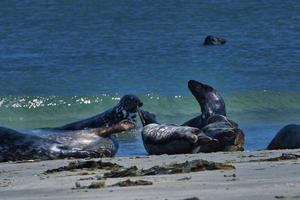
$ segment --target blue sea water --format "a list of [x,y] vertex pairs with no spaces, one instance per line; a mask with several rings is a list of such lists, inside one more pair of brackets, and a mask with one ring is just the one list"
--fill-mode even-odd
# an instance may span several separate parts
[[[80,1],[71,0],[57,1],[35,1],[31,0],[17,1],[8,0],[0,2],[0,125],[18,129],[26,129],[49,126],[55,126],[97,114],[115,105],[123,94],[137,94],[143,101],[146,109],[157,114],[159,121],[167,123],[181,123],[199,114],[200,108],[187,89],[187,80],[194,79],[212,85],[224,96],[229,117],[240,124],[246,135],[246,150],[263,149],[280,128],[289,123],[300,123],[300,1],[261,0],[247,1],[230,0],[196,1],[191,0],[183,1],[174,0],[156,1],[106,1],[102,0]],[[120,148],[118,155],[135,155],[146,154],[138,131],[136,134],[120,135]],[[225,45],[212,47],[202,46],[203,39],[210,34],[223,37],[228,41]]]

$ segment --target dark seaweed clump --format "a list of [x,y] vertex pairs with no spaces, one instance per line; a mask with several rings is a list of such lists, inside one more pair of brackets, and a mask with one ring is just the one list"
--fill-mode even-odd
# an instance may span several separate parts
[[207,170],[231,170],[236,168],[233,165],[221,163],[214,162],[210,162],[205,160],[193,160],[191,161],[187,161],[183,163],[174,163],[163,166],[155,166],[148,169],[139,169],[135,166],[123,169],[113,170],[111,172],[105,173],[103,178],[116,178],[120,177],[137,176],[161,175],[171,174],[186,173],[202,171]]
[[95,169],[112,170],[116,170],[120,168],[122,168],[122,166],[115,163],[108,162],[104,162],[100,160],[98,161],[91,160],[89,161],[78,161],[70,162],[68,166],[65,166],[53,169],[50,169],[44,172],[46,174],[59,172],[66,171],[72,171],[78,169]]

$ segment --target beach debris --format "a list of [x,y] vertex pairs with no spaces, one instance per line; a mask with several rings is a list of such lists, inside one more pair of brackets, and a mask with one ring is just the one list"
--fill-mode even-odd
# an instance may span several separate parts
[[87,160],[89,161],[73,161],[69,163],[69,165],[53,169],[46,170],[44,173],[46,174],[59,172],[66,171],[73,171],[77,169],[97,169],[112,170],[116,170],[123,167],[115,163],[107,162],[103,162],[100,160],[96,161],[92,160]]
[[185,177],[177,179],[179,181],[186,181],[191,179],[191,177],[189,176],[187,177]]
[[36,160],[30,159],[32,160],[21,160],[13,162],[13,163],[17,164],[26,163],[30,163],[39,162],[42,160]]
[[234,177],[235,179],[236,175],[235,173],[231,175],[224,175],[224,177]]
[[269,158],[265,159],[251,160],[248,162],[260,162],[275,161],[291,160],[295,160],[299,158],[300,158],[300,155],[289,153],[282,153],[282,155],[277,157]]
[[105,183],[106,182],[102,181],[93,182],[86,186],[81,186],[81,184],[80,183],[76,181],[75,184],[75,188],[71,188],[74,189],[96,189],[103,188],[105,187]]
[[142,170],[140,170],[135,166],[133,166],[128,168],[117,170],[113,170],[109,172],[104,174],[100,179],[107,178],[113,178],[124,177],[133,176],[131,177],[136,176],[142,176],[141,171]]
[[221,163],[214,162],[210,162],[205,160],[197,159],[198,160],[187,161],[183,163],[174,163],[168,164],[164,166],[154,166],[148,169],[139,169],[135,166],[119,170],[113,170],[110,172],[104,174],[103,178],[116,178],[120,177],[137,176],[161,175],[171,174],[186,173],[202,171],[207,170],[220,170],[218,169],[227,170],[231,170],[236,168],[233,165]]
[[150,185],[154,184],[150,181],[142,180],[137,180],[133,181],[129,179],[126,179],[128,180],[118,182],[110,186],[128,187],[131,186],[140,186]]
[[201,200],[197,197],[192,197],[183,199],[181,200]]
[[296,195],[294,196],[273,196],[277,199],[300,199],[300,195]]
[[105,187],[105,182],[103,181],[96,181],[98,182],[93,182],[89,185],[87,187],[88,189],[92,189],[103,188]]
[[92,177],[84,177],[86,178],[81,178],[77,180],[83,181],[88,180],[94,180],[96,178]]

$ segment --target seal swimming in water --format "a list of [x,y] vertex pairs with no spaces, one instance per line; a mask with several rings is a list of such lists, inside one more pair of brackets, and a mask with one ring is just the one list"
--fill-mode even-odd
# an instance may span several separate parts
[[226,40],[220,37],[212,36],[213,35],[208,35],[205,39],[203,45],[222,45],[226,43]]
[[279,131],[267,147],[267,150],[286,149],[295,149],[300,148],[300,125],[294,124],[290,124],[285,126],[281,129]]
[[[41,136],[22,133],[15,130],[2,127],[0,127],[0,162],[33,159],[45,160],[52,159],[58,159],[70,157],[78,158],[93,157],[109,157],[114,156],[118,149],[118,142],[114,133],[125,131],[135,128],[135,123],[128,120],[124,120],[109,127],[91,129],[83,130],[61,131],[56,132],[52,130],[49,134],[45,133],[38,133]],[[33,131],[45,131],[41,129],[37,129]]]
[[39,135],[35,135],[25,134],[12,129],[9,129],[4,127],[0,128],[0,160],[6,160],[8,159],[15,160],[35,158],[44,159],[50,159],[68,157],[94,157],[113,156],[117,152],[118,146],[118,142],[115,135],[111,134],[132,129],[135,121],[137,108],[143,105],[141,101],[135,95],[125,95],[116,106],[104,112],[93,117],[68,124],[60,127],[35,129],[28,132]]
[[219,93],[212,87],[194,80],[190,80],[188,83],[188,87],[191,92],[198,102],[200,106],[202,114],[182,124],[186,126],[195,127],[201,129],[207,135],[215,139],[219,139],[219,143],[206,145],[202,145],[199,151],[202,152],[229,151],[241,151],[245,149],[243,148],[244,142],[244,134],[242,130],[238,127],[238,124],[231,120],[226,117],[226,112],[225,103],[223,99]]
[[163,154],[175,154],[194,153],[198,151],[201,145],[206,144],[215,143],[218,141],[207,136],[199,129],[185,126],[171,125],[161,124],[157,123],[156,119],[154,114],[141,110],[137,110],[143,125],[142,134],[142,138],[144,146],[146,150],[149,154],[154,154],[158,155]]

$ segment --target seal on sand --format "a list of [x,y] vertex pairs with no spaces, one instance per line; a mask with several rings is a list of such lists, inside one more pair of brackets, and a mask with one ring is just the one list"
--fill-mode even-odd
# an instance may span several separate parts
[[95,157],[114,156],[118,149],[118,142],[114,133],[116,133],[132,129],[135,127],[136,110],[144,104],[134,95],[125,95],[116,106],[100,114],[90,118],[65,125],[61,127],[51,128],[43,128],[31,130],[29,134],[22,133],[15,130],[3,127],[0,128],[0,161],[31,159],[41,159],[41,160],[58,158],[73,157],[81,158],[86,157]]
[[219,143],[207,145],[202,145],[199,151],[202,152],[229,151],[241,151],[245,149],[243,148],[244,142],[244,134],[242,130],[238,127],[238,124],[231,120],[226,117],[226,112],[225,103],[223,99],[219,93],[212,87],[194,80],[190,80],[188,83],[188,86],[191,92],[198,102],[200,106],[202,114],[184,123],[183,126],[188,126],[195,127],[200,129],[207,135],[215,139],[219,140]]
[[206,125],[207,121],[208,118],[214,115],[221,115],[226,116],[225,102],[219,93],[212,87],[194,80],[190,80],[188,83],[188,87],[191,92],[196,99],[200,106],[201,110],[201,115],[198,116],[182,124],[184,126],[189,126],[193,127],[200,128],[200,129]]
[[142,138],[146,151],[150,154],[158,154],[156,155],[165,154],[173,154],[194,153],[198,151],[201,145],[206,144],[215,143],[218,141],[205,135],[200,129],[184,126],[173,125],[159,124],[156,122],[155,115],[146,111],[138,110],[139,115],[141,119],[143,125],[142,134]]
[[94,157],[109,157],[114,156],[118,149],[118,142],[116,136],[113,134],[135,128],[135,123],[128,120],[124,120],[109,127],[83,130],[62,131],[58,129],[56,133],[53,129],[48,134],[44,132],[47,129],[39,129],[33,130],[36,132],[40,131],[37,135],[25,134],[12,129],[9,129],[4,127],[0,127],[0,162],[21,160],[36,159],[40,160],[57,159],[71,157],[77,158]]
[[300,125],[294,124],[291,124],[284,126],[275,136],[267,147],[268,150],[285,149],[295,149],[300,148]]
[[238,128],[236,124],[229,120],[225,116],[221,115],[215,115],[210,117],[207,121],[207,125],[202,128],[202,131],[208,136],[218,140],[220,142],[213,144],[202,145],[199,150],[199,152],[210,153],[208,152],[227,151],[243,151],[244,149],[244,134],[242,130]]

